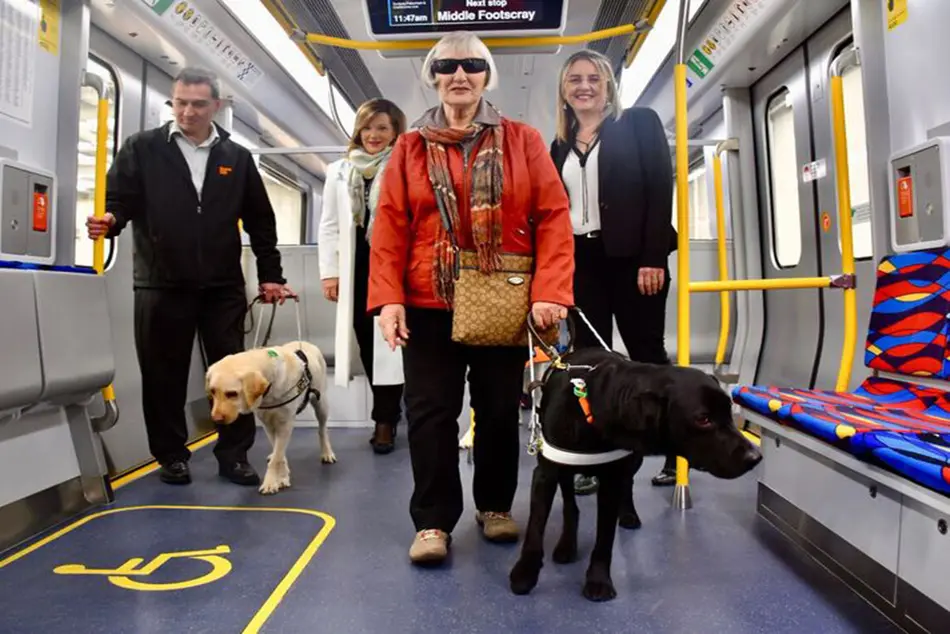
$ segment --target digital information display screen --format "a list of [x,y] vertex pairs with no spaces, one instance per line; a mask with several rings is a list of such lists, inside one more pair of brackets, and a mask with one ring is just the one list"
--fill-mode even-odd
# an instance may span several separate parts
[[483,32],[511,32],[516,31],[557,33],[561,30],[566,0],[366,0],[367,16],[371,32],[377,36],[402,36],[413,37],[465,30]]

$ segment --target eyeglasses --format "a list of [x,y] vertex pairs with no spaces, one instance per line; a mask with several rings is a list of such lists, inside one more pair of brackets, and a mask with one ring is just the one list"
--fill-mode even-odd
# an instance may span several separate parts
[[484,72],[488,69],[488,64],[487,60],[479,58],[453,59],[449,58],[433,60],[431,67],[433,72],[437,74],[454,74],[460,65],[466,74],[474,74]]

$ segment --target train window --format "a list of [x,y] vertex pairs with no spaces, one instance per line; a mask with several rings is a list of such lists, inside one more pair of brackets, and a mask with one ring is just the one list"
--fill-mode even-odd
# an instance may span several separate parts
[[[852,231],[854,255],[856,259],[869,259],[873,254],[867,147],[861,69],[859,65],[850,65],[843,70],[842,75],[849,173],[852,220]],[[840,222],[838,226],[838,240],[839,252],[841,247]]]
[[262,163],[261,168],[261,175],[276,217],[278,245],[298,245],[302,244],[303,228],[303,214],[305,195],[299,188],[281,176],[274,170]]
[[[85,226],[86,218],[94,213],[96,144],[98,125],[98,93],[92,87],[82,87],[80,94],[80,112],[77,173],[77,193],[75,213],[74,260],[75,265],[89,267],[93,266],[93,242],[88,239]],[[90,57],[87,61],[87,71],[100,77],[112,96],[109,102],[108,129],[106,161],[106,170],[110,167],[116,152],[115,142],[117,129],[118,82],[113,71],[100,60]],[[105,242],[105,261],[111,265],[115,240]]]
[[802,251],[801,216],[799,201],[798,159],[796,145],[793,107],[789,91],[784,88],[769,100],[767,108],[767,130],[773,249],[775,264],[780,268],[794,267],[800,262]]
[[[715,223],[715,212],[711,207],[708,194],[707,173],[704,162],[691,167],[688,173],[689,219],[689,240],[707,240],[716,238]],[[672,217],[672,225],[678,229],[677,194],[676,187],[674,182]]]

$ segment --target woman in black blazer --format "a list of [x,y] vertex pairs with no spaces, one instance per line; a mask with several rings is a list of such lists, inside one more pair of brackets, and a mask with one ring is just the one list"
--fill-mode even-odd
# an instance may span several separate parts
[[[670,281],[668,257],[676,248],[677,236],[672,224],[673,171],[669,146],[662,123],[653,109],[636,107],[621,109],[618,87],[606,56],[586,49],[569,56],[562,68],[559,81],[556,137],[551,146],[551,154],[570,197],[575,239],[574,300],[609,347],[613,346],[613,318],[630,357],[641,362],[670,363],[664,344],[666,302]],[[662,471],[652,480],[655,485],[675,484],[675,456],[668,456]],[[586,327],[577,328],[577,347],[598,346],[599,342]],[[575,484],[579,494],[595,491],[597,482],[579,478]]]

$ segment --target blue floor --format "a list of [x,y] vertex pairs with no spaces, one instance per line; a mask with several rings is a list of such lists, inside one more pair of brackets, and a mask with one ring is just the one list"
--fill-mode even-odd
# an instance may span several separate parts
[[[199,451],[192,460],[193,485],[182,487],[163,485],[154,473],[118,491],[116,512],[60,528],[67,531],[0,569],[0,632],[136,632],[242,632],[251,622],[263,632],[323,633],[482,632],[495,634],[520,632],[793,633],[899,632],[896,628],[755,515],[755,475],[733,482],[718,481],[703,473],[692,473],[693,509],[683,514],[669,508],[670,489],[651,488],[649,479],[661,465],[659,459],[648,459],[636,480],[636,501],[645,526],[637,531],[618,531],[613,570],[618,599],[604,604],[591,604],[579,594],[594,532],[594,498],[581,498],[581,561],[560,567],[548,560],[560,526],[560,504],[557,500],[547,534],[548,558],[534,593],[518,598],[508,591],[507,576],[519,546],[484,543],[474,521],[471,499],[454,537],[451,561],[442,569],[417,569],[408,563],[407,550],[414,534],[407,510],[412,481],[408,450],[402,433],[393,454],[376,457],[367,443],[369,430],[332,429],[331,437],[339,462],[331,467],[319,464],[316,430],[297,429],[289,450],[293,487],[268,498],[218,479],[210,447]],[[215,563],[230,562],[231,571],[206,585],[161,591],[148,584],[172,584],[209,573]],[[523,527],[527,514],[531,460],[525,454],[514,512]],[[199,550],[208,560],[176,558],[149,574],[134,574],[160,554]],[[124,575],[57,574],[66,563],[113,571],[126,563]],[[269,446],[262,431],[251,455],[256,468],[262,470]],[[464,480],[470,485],[471,467],[460,452]]]

